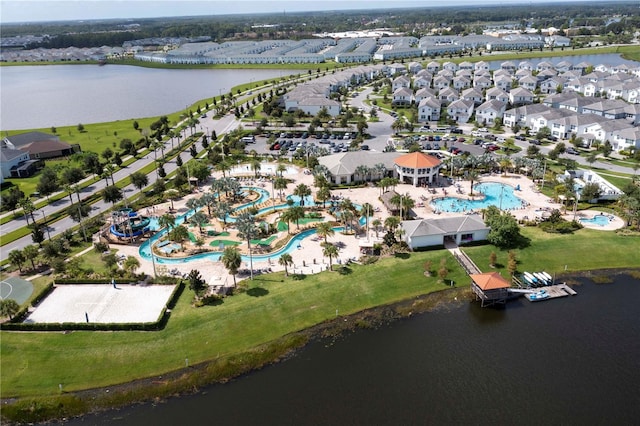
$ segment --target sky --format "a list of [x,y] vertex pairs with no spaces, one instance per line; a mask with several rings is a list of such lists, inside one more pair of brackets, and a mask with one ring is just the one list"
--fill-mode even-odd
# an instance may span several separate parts
[[[331,0],[319,2],[310,0],[287,1],[271,0],[228,0],[224,1],[202,0],[192,1],[156,0],[39,0],[0,0],[0,23],[30,22],[124,18],[140,18],[209,15],[251,13],[274,13],[304,11],[333,10],[371,9],[468,5],[495,5],[534,4],[556,2],[560,0],[450,0],[445,2],[441,0],[389,0],[385,1],[371,0],[353,0],[335,1]],[[585,0],[561,0],[564,2]],[[609,0],[601,0],[601,4]]]

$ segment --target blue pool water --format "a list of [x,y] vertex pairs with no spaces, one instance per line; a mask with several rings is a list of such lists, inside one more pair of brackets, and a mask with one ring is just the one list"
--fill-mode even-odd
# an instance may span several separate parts
[[[296,235],[283,247],[277,251],[266,255],[252,255],[253,261],[277,260],[282,254],[291,252],[298,249],[301,244],[302,240],[316,233],[316,229],[308,229]],[[212,261],[219,261],[223,253],[217,252],[206,252],[184,258],[166,258],[154,256],[155,262],[161,264],[179,264],[204,259]],[[167,230],[163,229],[141,245],[139,249],[139,253],[142,258],[151,261],[151,245],[160,239],[166,234]],[[268,198],[268,192],[259,188],[249,188],[260,193],[261,197],[256,203],[262,202]],[[176,225],[182,224],[186,218],[195,212],[189,211],[176,217]],[[159,229],[157,218],[151,218],[149,227],[153,230]],[[307,206],[315,204],[312,197],[305,197],[305,205]],[[294,205],[300,205],[300,197],[294,196],[288,196],[294,201]],[[343,231],[344,227],[335,227],[333,231],[338,232]],[[359,221],[361,225],[365,225],[366,219],[362,216]],[[249,256],[243,254],[242,261],[249,261]],[[237,208],[242,209],[247,207],[255,203],[250,203]],[[285,203],[284,205],[276,206],[277,209],[288,207]],[[234,218],[227,218],[228,222],[235,220]],[[269,207],[261,210],[269,210],[273,207]]]
[[509,210],[520,209],[524,204],[523,200],[517,197],[514,193],[514,188],[508,185],[492,182],[487,182],[474,185],[474,194],[482,193],[486,196],[482,199],[474,200],[469,200],[453,197],[445,197],[433,200],[431,204],[432,208],[437,211],[452,212],[466,212],[477,211],[491,206],[495,206],[505,210]]
[[589,224],[599,226],[604,226],[609,225],[610,221],[609,217],[604,215],[597,215],[592,218],[588,219],[582,218],[578,220],[582,223]]

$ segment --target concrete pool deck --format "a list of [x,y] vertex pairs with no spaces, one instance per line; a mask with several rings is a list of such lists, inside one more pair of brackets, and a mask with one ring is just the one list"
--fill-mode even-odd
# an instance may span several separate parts
[[[514,192],[516,196],[526,201],[526,206],[519,208],[509,212],[518,219],[535,220],[536,211],[562,209],[562,204],[556,202],[538,191],[536,186],[532,180],[524,176],[513,174],[486,174],[474,183],[493,182],[505,184],[515,188],[519,186],[520,190]],[[449,196],[468,199],[470,181],[455,181],[436,188],[436,194],[430,193],[429,188],[417,187],[407,184],[400,184],[394,189],[401,194],[408,194],[417,202],[413,210],[417,218],[423,218],[449,216],[457,216],[461,213],[440,212],[436,216],[430,204],[433,197],[443,197],[443,188]],[[328,269],[328,259],[323,256],[320,238],[312,236],[303,240],[300,248],[290,251],[294,265],[288,268],[290,272],[312,274]],[[212,279],[222,285],[232,285],[233,279],[221,263],[207,260],[194,260],[181,263],[155,267],[177,271],[181,274],[188,274],[191,269],[199,270],[203,278],[208,282]],[[356,204],[370,203],[374,208],[370,222],[378,218],[382,223],[389,214],[379,198],[381,190],[373,185],[363,188],[332,190],[332,195],[337,198],[348,198]],[[339,246],[338,258],[341,262],[360,257],[360,242],[368,237],[356,238],[352,235],[347,235],[338,232],[327,240]],[[316,189],[313,185],[313,176],[298,168],[298,173],[286,175],[294,181],[288,185],[285,194],[291,194],[296,185],[303,183],[309,186],[315,194]],[[179,215],[187,211],[186,203],[189,198],[198,197],[211,187],[204,185],[191,195],[173,203]],[[262,260],[253,262],[254,269],[270,269],[274,271],[281,271],[285,269],[275,261]],[[118,254],[138,256],[138,246],[117,246]],[[262,182],[246,178],[242,185],[255,185],[271,191],[270,181]],[[151,261],[141,260],[141,266],[138,271],[153,275],[153,266]],[[170,202],[157,205],[153,214],[159,216],[169,211]],[[381,241],[383,233],[379,233],[379,241],[370,225],[369,242]],[[213,176],[217,178],[223,177],[220,172],[214,172]],[[249,268],[248,262],[243,262],[242,268]],[[456,193],[458,183],[462,193]],[[332,263],[336,266],[337,260],[333,259]]]

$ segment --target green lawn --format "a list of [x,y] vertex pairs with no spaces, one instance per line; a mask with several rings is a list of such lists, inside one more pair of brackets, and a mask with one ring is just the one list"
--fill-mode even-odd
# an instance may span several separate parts
[[[640,267],[640,258],[637,251],[640,246],[640,238],[627,236],[618,236],[615,232],[586,229],[582,229],[573,234],[567,235],[545,233],[537,228],[523,228],[523,234],[531,240],[531,245],[523,250],[516,249],[519,272],[544,270],[551,274],[558,272],[571,271],[589,270],[630,267]],[[494,250],[498,257],[498,264],[502,265],[506,273],[508,251],[495,249],[492,245],[464,248],[464,250],[483,271],[489,271],[489,255]]]
[[376,306],[447,288],[434,277],[426,278],[423,274],[423,262],[431,258],[436,268],[443,256],[448,260],[449,275],[458,285],[467,286],[468,280],[453,258],[445,251],[412,254],[405,258],[389,258],[368,266],[351,265],[349,274],[342,275],[337,272],[326,272],[296,280],[285,278],[282,273],[260,276],[251,283],[251,287],[260,287],[266,295],[253,298],[250,292],[227,298],[222,305],[197,308],[191,307],[192,292],[186,291],[180,299],[164,331],[143,333],[138,332],[94,333],[90,332],[56,333],[2,333],[1,360],[2,397],[17,396],[56,395],[61,382],[68,391],[104,386],[163,373],[183,367],[186,356],[193,364],[242,352],[290,333],[335,317],[336,310],[345,315]]
[[218,239],[217,239],[210,242],[209,245],[213,247],[217,247],[221,244],[225,246],[231,246],[240,245],[241,243],[237,241]]

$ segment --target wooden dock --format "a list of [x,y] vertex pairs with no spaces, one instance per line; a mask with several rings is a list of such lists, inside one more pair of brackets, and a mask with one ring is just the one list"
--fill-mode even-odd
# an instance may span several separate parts
[[[564,283],[560,284],[536,288],[532,293],[529,293],[523,295],[530,301],[534,302],[553,299],[555,298],[564,297],[571,295],[572,296],[577,295],[577,292],[570,287]],[[540,290],[546,290],[547,294],[549,294],[549,297],[542,299],[532,299],[531,294]]]

